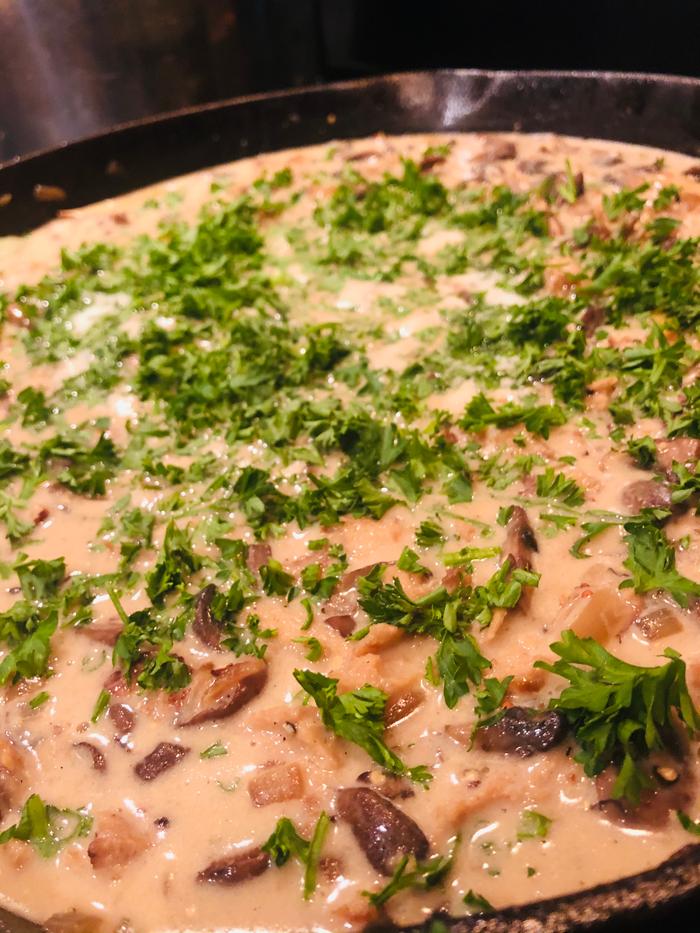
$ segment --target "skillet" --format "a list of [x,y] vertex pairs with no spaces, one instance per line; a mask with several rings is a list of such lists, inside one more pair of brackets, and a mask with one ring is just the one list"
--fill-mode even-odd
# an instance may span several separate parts
[[[610,73],[445,71],[397,74],[305,89],[257,95],[180,111],[173,115],[134,122],[97,136],[0,165],[0,235],[27,233],[61,211],[120,194],[172,177],[253,154],[385,131],[390,134],[435,131],[546,131],[616,140],[671,149],[700,157],[700,80],[662,76]],[[589,890],[471,918],[435,917],[410,933],[643,933],[667,924],[673,931],[696,930],[700,899],[700,845],[689,845],[655,869]],[[41,927],[0,909],[0,933],[40,933]],[[390,929],[380,923],[373,926],[374,933]]]

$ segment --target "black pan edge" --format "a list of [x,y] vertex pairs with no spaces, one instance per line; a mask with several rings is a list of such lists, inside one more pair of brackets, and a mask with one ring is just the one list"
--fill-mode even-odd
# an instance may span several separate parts
[[[17,159],[0,168],[0,235],[24,233],[54,217],[59,210],[84,205],[192,171],[261,152],[380,132],[395,133],[438,131],[549,131],[650,145],[700,156],[700,79],[644,74],[572,72],[446,70],[431,72],[409,72],[323,86],[256,95],[180,111],[172,115],[137,121],[71,144]],[[472,918],[439,918],[454,933],[638,933],[652,919],[655,930],[666,920],[675,931],[680,909],[696,918],[686,929],[695,929],[700,899],[700,846],[688,846],[655,869],[582,892]],[[41,933],[42,927],[0,909],[0,933]],[[64,201],[41,202],[34,199],[35,184],[58,186],[67,193]],[[429,920],[410,933],[425,933],[432,928]],[[391,930],[390,925],[378,925],[373,930]]]
[[[691,845],[683,848],[656,868],[581,892],[502,910],[493,913],[457,919],[438,914],[422,925],[406,928],[379,923],[371,926],[365,933],[442,933],[440,925],[452,933],[604,933],[637,933],[641,930],[660,930],[664,922],[671,921],[670,930],[681,933],[681,929],[676,925],[679,909],[686,908],[688,916],[697,917],[697,892],[700,887],[700,845]],[[696,921],[682,930],[697,930]],[[647,925],[653,918],[653,927]]]
[[[433,131],[548,131],[626,141],[700,155],[700,80],[682,77],[584,72],[442,70],[433,72],[407,72],[335,84],[255,95],[184,110],[170,115],[133,122],[106,133],[5,163],[0,170],[0,235],[24,233],[51,219],[59,210],[76,207],[209,166],[262,152],[379,132],[398,133]],[[36,184],[59,188],[66,194],[63,200],[39,201],[33,196]]]

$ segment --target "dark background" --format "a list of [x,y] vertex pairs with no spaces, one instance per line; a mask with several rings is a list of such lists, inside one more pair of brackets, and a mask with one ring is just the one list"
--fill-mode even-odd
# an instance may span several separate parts
[[253,92],[398,70],[445,67],[642,71],[700,76],[700,2],[696,0],[615,0],[566,3],[547,0],[523,0],[519,3],[460,0],[181,0],[5,0],[0,3],[0,160],[94,133],[109,126],[151,114]]

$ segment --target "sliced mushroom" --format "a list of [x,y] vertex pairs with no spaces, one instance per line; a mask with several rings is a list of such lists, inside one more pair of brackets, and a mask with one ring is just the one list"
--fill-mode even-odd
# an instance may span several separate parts
[[670,508],[672,504],[671,491],[667,485],[653,480],[638,480],[624,487],[621,496],[623,505],[628,509],[636,514],[645,508]]
[[87,625],[78,628],[77,631],[93,641],[110,646],[114,646],[119,636],[123,630],[123,623],[116,617],[94,621]]
[[567,732],[567,724],[563,715],[555,710],[541,711],[515,706],[506,710],[502,718],[494,724],[478,730],[475,739],[477,745],[484,750],[508,754],[512,753],[522,757],[528,757],[536,753],[545,752],[562,742]]
[[353,633],[356,624],[354,616],[347,614],[338,614],[323,619],[326,625],[338,632],[344,639]]
[[84,753],[89,757],[93,769],[100,772],[105,772],[107,763],[105,756],[99,748],[91,742],[86,741],[82,741],[74,744],[74,748],[82,753]]
[[223,630],[213,617],[211,610],[211,604],[217,592],[215,584],[209,584],[202,589],[196,598],[193,631],[203,644],[211,648],[219,648]]
[[355,838],[371,865],[383,875],[391,875],[397,859],[402,855],[413,855],[419,860],[426,857],[429,847],[426,836],[416,823],[387,799],[375,791],[368,788],[342,788],[337,792],[336,805],[338,816],[349,824]]
[[197,874],[197,882],[224,885],[234,885],[258,876],[268,869],[270,862],[269,855],[256,846],[247,849],[230,857],[220,859],[213,862]]
[[115,737],[120,744],[124,744],[125,739],[133,729],[135,724],[135,713],[128,705],[120,703],[112,703],[108,708],[108,715],[115,727]]
[[161,742],[146,756],[134,766],[134,772],[141,780],[148,781],[153,780],[174,766],[186,756],[191,749],[182,745],[166,742]]
[[538,551],[538,545],[534,532],[524,509],[520,506],[514,506],[506,525],[506,538],[504,548],[504,552],[510,560],[513,567],[530,570],[532,566],[531,558],[532,554]]
[[617,768],[609,767],[596,778],[596,788],[599,799],[597,807],[611,821],[633,827],[649,829],[659,829],[668,824],[672,811],[687,810],[695,795],[695,783],[689,768],[680,760],[671,755],[659,754],[650,761],[647,769],[655,784],[653,788],[641,790],[639,805],[634,806],[624,799],[614,798],[612,794],[615,781],[618,775]]
[[88,848],[88,855],[95,870],[116,869],[123,867],[145,851],[150,846],[150,838],[146,831],[140,826],[135,818],[120,811],[116,811],[105,815],[97,820],[97,831]]
[[262,659],[250,658],[215,670],[208,666],[199,669],[194,675],[177,718],[177,725],[181,727],[194,725],[207,721],[228,717],[245,705],[261,692],[267,682],[267,665]]
[[404,720],[414,712],[421,704],[425,698],[425,694],[423,690],[418,688],[404,690],[390,695],[387,701],[384,713],[384,720],[387,727],[392,726]]
[[689,468],[694,468],[700,458],[700,439],[680,437],[674,439],[659,441],[656,445],[656,461],[658,466],[666,475],[670,479],[676,479],[672,468],[675,461]]
[[254,573],[258,573],[261,567],[267,564],[273,554],[270,545],[263,543],[254,543],[249,546],[246,562],[248,569]]
[[257,808],[294,799],[300,799],[304,792],[304,777],[301,767],[293,762],[267,767],[253,777],[248,784],[248,791],[252,802]]

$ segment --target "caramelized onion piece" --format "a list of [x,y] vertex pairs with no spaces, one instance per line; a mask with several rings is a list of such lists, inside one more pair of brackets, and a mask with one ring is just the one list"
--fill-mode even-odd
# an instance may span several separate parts
[[121,868],[130,862],[148,848],[150,844],[149,836],[138,824],[134,818],[121,812],[112,812],[100,818],[97,823],[97,831],[88,848],[88,855],[95,870]]
[[194,725],[207,721],[228,717],[246,704],[261,692],[267,682],[267,665],[262,659],[250,658],[218,669],[202,668],[194,673],[190,686],[187,690],[184,703],[178,715],[177,725],[181,727]]
[[259,847],[252,847],[230,857],[217,860],[213,862],[197,874],[197,882],[224,885],[234,885],[258,876],[268,869],[270,863],[269,856]]
[[355,838],[371,865],[383,875],[391,875],[398,857],[404,855],[413,855],[420,860],[426,857],[429,847],[427,837],[415,822],[383,796],[370,788],[340,788],[336,798],[336,809],[340,818],[348,822]]
[[510,560],[513,567],[530,570],[532,566],[531,559],[532,554],[538,551],[538,545],[534,532],[524,509],[520,506],[515,505],[506,525],[506,538],[504,548],[504,552]]
[[539,711],[515,706],[507,709],[503,717],[497,722],[478,731],[476,735],[476,742],[483,750],[505,753],[513,753],[523,757],[528,757],[535,753],[548,751],[563,740],[567,731],[567,724],[562,714],[555,710]]
[[670,508],[672,504],[671,491],[667,485],[653,480],[639,480],[624,487],[622,491],[622,504],[636,514],[644,508]]
[[178,763],[191,749],[182,745],[166,742],[161,742],[144,758],[134,766],[134,772],[142,781],[150,781],[155,779]]
[[215,584],[208,584],[197,596],[195,604],[195,612],[193,626],[193,631],[203,644],[211,648],[219,648],[221,639],[222,630],[213,617],[211,611],[211,604],[217,592]]
[[101,750],[97,748],[94,744],[86,741],[82,741],[74,744],[74,749],[86,752],[90,757],[93,769],[103,773],[106,769],[106,760],[105,756]]
[[257,808],[294,799],[300,799],[304,792],[304,778],[301,768],[296,763],[285,763],[268,767],[253,777],[248,784],[248,791],[252,802]]

